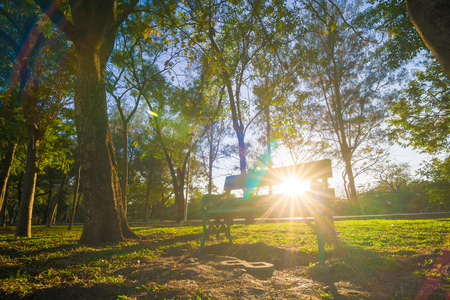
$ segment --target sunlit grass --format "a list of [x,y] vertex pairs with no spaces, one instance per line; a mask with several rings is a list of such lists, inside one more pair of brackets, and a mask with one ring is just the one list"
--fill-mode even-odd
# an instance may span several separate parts
[[317,251],[317,243],[315,233],[311,226],[301,223],[265,223],[267,224],[249,225],[237,225],[232,228],[232,235],[235,243],[255,243],[262,242],[272,246],[291,249],[308,253]]
[[450,219],[438,219],[436,220],[377,220],[336,222],[336,227],[340,234],[340,238],[344,244],[372,250],[378,252],[387,252],[394,253],[402,251],[414,251],[431,249],[436,248],[450,248]]
[[[150,262],[167,251],[181,250],[185,253],[196,253],[200,243],[202,230],[201,226],[189,227],[171,227],[163,228],[133,227],[134,231],[141,236],[142,240],[132,240],[117,244],[98,247],[87,247],[77,243],[83,229],[77,226],[70,232],[64,227],[55,227],[49,228],[38,226],[32,228],[33,238],[15,238],[13,228],[0,228],[0,295],[29,295],[35,290],[67,283],[71,284],[81,282],[106,283],[116,287],[112,292],[119,296],[124,289],[124,285],[132,286],[132,280],[116,272],[125,268],[133,268],[137,270],[141,264]],[[339,250],[332,245],[326,245],[326,257],[337,259],[343,266],[352,267],[342,256],[352,256],[364,272],[379,268],[390,269],[395,263],[396,257],[418,253],[431,253],[438,249],[450,249],[450,219],[408,221],[396,220],[341,221],[335,222],[342,246]],[[246,244],[263,243],[271,247],[284,248],[297,253],[311,254],[314,258],[317,253],[317,243],[313,225],[298,223],[267,223],[251,225],[234,225],[231,230],[235,244]],[[207,242],[208,245],[220,243],[226,240],[212,240]]]

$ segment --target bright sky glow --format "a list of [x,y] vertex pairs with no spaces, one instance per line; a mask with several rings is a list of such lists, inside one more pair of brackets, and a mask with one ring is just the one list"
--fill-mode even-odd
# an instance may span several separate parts
[[309,187],[310,183],[309,181],[299,181],[298,179],[294,178],[288,178],[286,179],[285,179],[283,184],[277,187],[277,190],[281,193],[293,196],[297,196],[302,194],[307,191],[309,191]]

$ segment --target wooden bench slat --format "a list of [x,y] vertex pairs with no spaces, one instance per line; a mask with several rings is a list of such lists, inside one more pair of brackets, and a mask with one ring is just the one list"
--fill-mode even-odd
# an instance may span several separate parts
[[228,208],[214,209],[208,210],[208,214],[214,214],[231,213],[231,212],[236,213],[256,212],[259,212],[266,209],[268,209],[264,207],[261,206],[257,207],[249,207],[244,210],[237,209],[239,208],[238,207]]
[[243,174],[235,175],[226,177],[224,187],[224,191],[230,191],[238,189],[243,189],[257,187],[276,185],[281,185],[286,178],[298,178],[299,181],[304,181],[322,178],[332,178],[332,169],[331,160],[327,159],[317,161],[288,166],[281,167],[265,170],[254,171]]

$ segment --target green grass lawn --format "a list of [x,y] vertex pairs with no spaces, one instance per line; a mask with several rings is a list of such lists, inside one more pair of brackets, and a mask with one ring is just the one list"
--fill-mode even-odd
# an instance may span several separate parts
[[[123,284],[127,279],[115,271],[128,266],[147,262],[169,251],[180,249],[194,253],[200,245],[201,227],[174,227],[166,228],[132,227],[143,239],[124,242],[116,245],[107,245],[100,247],[89,247],[77,244],[83,227],[76,227],[70,232],[64,227],[54,227],[34,226],[32,230],[33,238],[15,238],[13,227],[0,228],[0,298],[10,295],[21,296],[28,295],[39,289],[57,286],[66,283],[81,282],[108,283],[116,287],[115,295],[127,294],[127,289],[138,288]],[[337,221],[335,225],[342,245],[338,247],[326,245],[326,258],[349,263],[347,258],[351,258],[362,272],[370,272],[377,268],[389,269],[394,266],[400,257],[422,253],[431,253],[444,249],[450,249],[450,219],[408,221],[393,220]],[[317,254],[317,244],[315,234],[311,227],[302,223],[277,223],[279,224],[233,225],[232,234],[235,244],[246,244],[261,243],[274,248],[285,248],[294,253],[312,256],[310,263],[315,263],[314,258]],[[224,241],[209,241],[208,245],[216,244]]]

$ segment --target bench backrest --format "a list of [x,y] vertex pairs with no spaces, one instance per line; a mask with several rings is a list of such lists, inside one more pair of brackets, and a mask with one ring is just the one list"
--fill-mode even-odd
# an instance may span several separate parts
[[233,190],[253,188],[254,187],[262,187],[282,184],[286,178],[296,178],[300,181],[304,181],[318,179],[325,179],[332,178],[332,174],[331,159],[322,160],[294,165],[256,171],[252,171],[245,174],[235,175],[226,177],[224,187],[224,191],[228,192]]

